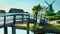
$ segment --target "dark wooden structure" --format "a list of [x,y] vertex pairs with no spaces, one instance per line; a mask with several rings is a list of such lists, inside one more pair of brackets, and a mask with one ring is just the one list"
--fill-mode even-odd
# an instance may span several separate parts
[[28,16],[27,20],[28,18],[27,29],[27,34],[29,34],[29,24],[30,14],[20,13],[12,13],[14,14],[10,13],[6,14],[5,12],[4,17],[4,27],[3,25],[4,29],[4,34],[8,34],[8,28],[7,30],[8,25],[6,25],[6,17],[9,16],[13,16],[13,20],[12,24],[11,28],[12,26],[12,34],[16,34],[16,26],[15,28],[16,20],[16,16],[22,16],[22,24],[23,22],[24,16]]
[[0,13],[6,13],[5,10],[0,10]]
[[23,13],[25,11],[23,9],[11,8],[9,11],[9,13]]

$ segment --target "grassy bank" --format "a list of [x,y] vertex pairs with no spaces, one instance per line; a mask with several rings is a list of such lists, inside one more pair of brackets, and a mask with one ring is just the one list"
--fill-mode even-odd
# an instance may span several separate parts
[[[27,25],[26,23],[24,24],[16,24],[16,26],[23,27],[25,27],[26,29]],[[32,23],[29,24],[30,30],[33,30],[34,28],[34,24]],[[42,26],[38,26],[38,23],[37,26],[36,24],[37,28],[42,28]]]
[[[52,24],[40,25],[37,24],[37,26],[36,24],[37,28],[41,29],[45,28],[44,29],[56,30],[60,30],[60,25],[54,25]],[[23,27],[27,27],[27,24],[16,24],[16,26]],[[34,24],[32,23],[29,24],[30,30],[33,30],[34,28]]]

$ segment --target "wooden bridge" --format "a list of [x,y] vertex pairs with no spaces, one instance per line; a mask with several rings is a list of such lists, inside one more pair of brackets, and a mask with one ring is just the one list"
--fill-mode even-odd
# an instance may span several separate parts
[[[27,19],[28,19],[27,26],[27,34],[29,34],[29,24],[30,14],[28,13],[6,13],[8,14],[4,13],[3,18],[4,16],[4,22],[1,26],[0,24],[0,28],[4,28],[4,34],[8,34],[7,26],[8,27],[12,27],[12,34],[16,34],[16,25],[15,27],[16,21],[16,16],[22,16],[22,24],[23,22],[24,16],[28,16]],[[11,23],[6,23],[6,17],[8,17],[9,16],[13,16],[13,22]]]

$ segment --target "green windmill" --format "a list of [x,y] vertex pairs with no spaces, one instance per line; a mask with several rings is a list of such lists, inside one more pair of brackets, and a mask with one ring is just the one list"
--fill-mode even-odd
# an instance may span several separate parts
[[55,12],[54,11],[52,6],[55,1],[55,0],[50,4],[45,0],[45,3],[48,5],[47,10],[47,11],[51,12]]

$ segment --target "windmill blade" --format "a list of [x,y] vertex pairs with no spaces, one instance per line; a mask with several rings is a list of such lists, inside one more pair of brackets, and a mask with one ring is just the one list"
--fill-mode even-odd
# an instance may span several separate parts
[[52,5],[55,1],[55,0],[51,3]]
[[49,3],[45,0],[45,3],[49,5]]

